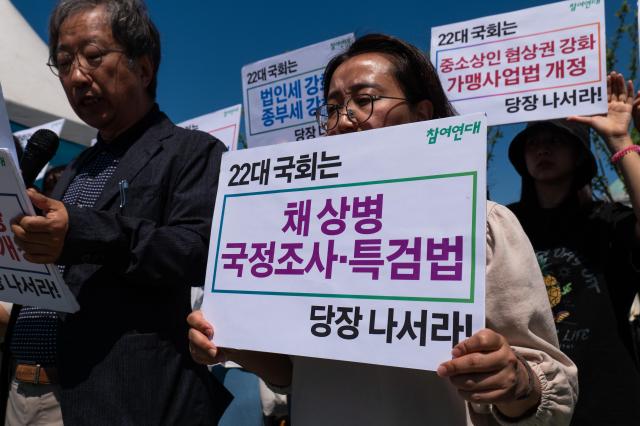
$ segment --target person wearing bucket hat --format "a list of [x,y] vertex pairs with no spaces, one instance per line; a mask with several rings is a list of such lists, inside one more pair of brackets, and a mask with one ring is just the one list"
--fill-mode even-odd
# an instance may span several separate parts
[[[580,394],[572,425],[635,424],[640,418],[640,371],[634,353],[628,313],[635,294],[640,290],[640,235],[638,223],[640,200],[640,159],[628,133],[633,103],[633,85],[616,72],[608,76],[608,112],[605,116],[582,117],[531,123],[514,138],[509,148],[510,161],[522,178],[521,201],[509,206],[518,218],[531,241],[538,257],[553,312],[561,348],[578,366]],[[593,200],[590,183],[597,173],[596,161],[589,147],[591,127],[601,135],[613,154],[612,160],[622,171],[633,209],[620,204]]]
[[577,155],[576,168],[572,171],[571,186],[575,189],[579,189],[590,183],[597,173],[597,167],[596,160],[590,149],[590,128],[585,124],[573,121],[560,119],[555,120],[532,122],[528,124],[525,130],[516,135],[509,148],[509,158],[514,167],[523,178],[531,177],[527,168],[525,153],[525,145],[529,139],[539,134],[549,134],[553,135],[557,138],[566,138],[572,141]]

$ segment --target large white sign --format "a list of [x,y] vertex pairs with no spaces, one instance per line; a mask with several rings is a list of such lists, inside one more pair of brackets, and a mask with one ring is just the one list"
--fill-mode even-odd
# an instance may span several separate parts
[[203,308],[216,330],[215,341],[218,346],[431,370],[450,357],[451,347],[484,326],[486,183],[486,116],[478,114],[391,127],[310,141],[232,152],[224,155],[213,222]]
[[[43,129],[47,129],[53,131],[59,138],[66,119],[59,119],[54,121],[38,126],[16,132],[13,134],[18,140],[22,148],[25,149],[28,142],[32,135],[38,130]],[[45,174],[49,167],[49,162],[40,172],[36,178],[36,180],[43,179]]]
[[2,88],[0,84],[0,149],[5,149],[9,151],[12,157],[15,164],[19,164],[19,160],[16,153],[15,144],[12,137],[8,115],[4,99],[2,92]]
[[318,107],[323,104],[323,75],[325,66],[331,58],[344,51],[355,40],[352,33],[244,66],[242,70],[243,99],[245,110],[245,129],[249,148],[296,140],[297,141],[323,136],[325,134],[316,123],[315,112]]
[[220,110],[191,119],[177,125],[189,129],[200,130],[208,133],[222,141],[230,151],[238,149],[238,141],[242,106],[240,104]]
[[606,71],[606,49],[604,0],[587,0],[583,1],[567,1],[433,28],[431,32],[431,57],[448,97],[460,114],[486,112],[490,125],[559,118],[571,115],[590,115],[607,112]]
[[8,151],[0,148],[0,300],[31,306],[35,306],[63,312],[76,312],[79,307],[73,295],[62,279],[56,266],[49,264],[34,264],[25,259],[14,241],[14,235],[10,227],[10,221],[18,216],[35,214],[31,203],[27,196],[23,181]]

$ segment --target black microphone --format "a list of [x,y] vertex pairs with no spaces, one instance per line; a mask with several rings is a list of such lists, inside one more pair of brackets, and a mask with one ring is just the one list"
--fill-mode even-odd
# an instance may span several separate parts
[[26,145],[24,152],[20,161],[20,166],[24,182],[27,188],[32,187],[35,180],[39,173],[54,156],[59,146],[59,137],[52,131],[48,129],[39,129],[30,137]]

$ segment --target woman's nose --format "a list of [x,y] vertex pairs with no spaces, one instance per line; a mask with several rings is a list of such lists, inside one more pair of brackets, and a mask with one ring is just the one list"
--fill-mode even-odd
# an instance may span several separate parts
[[357,126],[356,121],[349,117],[349,110],[345,108],[344,113],[340,113],[338,118],[338,122],[335,128],[330,132],[327,133],[330,135],[341,134],[345,133],[354,132],[357,130]]

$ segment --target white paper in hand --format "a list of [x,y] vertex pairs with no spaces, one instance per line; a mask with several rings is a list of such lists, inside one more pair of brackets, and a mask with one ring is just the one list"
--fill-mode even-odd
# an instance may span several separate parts
[[10,226],[11,220],[19,216],[36,214],[28,197],[20,174],[8,150],[0,148],[0,300],[24,305],[33,306],[64,312],[77,312],[79,306],[74,296],[63,280],[56,266],[51,264],[37,264],[27,261],[20,250],[15,244],[14,235]]

